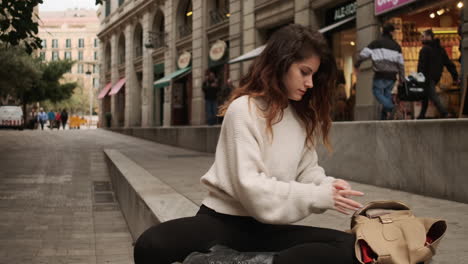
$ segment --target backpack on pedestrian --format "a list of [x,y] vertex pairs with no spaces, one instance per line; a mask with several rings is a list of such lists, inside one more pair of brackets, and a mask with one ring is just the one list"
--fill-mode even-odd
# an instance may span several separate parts
[[447,229],[447,225],[445,220],[430,218],[423,218],[414,216],[410,208],[406,205],[397,201],[375,201],[369,203],[359,210],[354,213],[351,220],[351,232],[356,235],[355,250],[356,256],[360,263],[366,264],[370,263],[375,264],[420,264],[427,263],[436,254],[436,250]]

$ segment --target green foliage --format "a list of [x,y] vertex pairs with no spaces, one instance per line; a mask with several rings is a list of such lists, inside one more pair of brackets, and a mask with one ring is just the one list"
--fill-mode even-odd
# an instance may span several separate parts
[[51,110],[58,111],[66,108],[70,115],[73,114],[77,114],[82,115],[88,113],[89,109],[89,97],[87,93],[85,93],[83,87],[79,86],[75,88],[71,97],[67,99],[54,103],[49,100],[44,101],[41,105],[46,109]]
[[96,0],[95,3],[96,5],[103,4],[103,0]]
[[26,89],[30,89],[33,85],[39,81],[42,75],[42,72],[38,66],[39,61],[26,54],[23,49],[16,47],[6,48],[4,44],[0,48],[0,97],[4,97],[8,95],[19,95],[24,93]]
[[31,54],[34,49],[41,48],[41,39],[37,37],[38,29],[38,23],[33,20],[34,12],[34,8],[43,2],[42,0],[0,0],[0,42],[15,46],[23,43],[27,52]]
[[77,83],[66,83],[62,82],[62,76],[70,70],[74,62],[67,60],[63,60],[48,62],[44,62],[38,58],[33,57],[19,47],[10,47],[0,46],[0,96],[3,97],[9,95],[21,101],[23,105],[46,100],[50,100],[54,103],[71,97],[73,91]]

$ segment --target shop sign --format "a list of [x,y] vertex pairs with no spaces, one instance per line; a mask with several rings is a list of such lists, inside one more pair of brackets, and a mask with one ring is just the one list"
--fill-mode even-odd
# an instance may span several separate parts
[[181,69],[188,67],[190,65],[191,57],[191,53],[184,51],[179,57],[177,63],[178,68]]
[[336,23],[345,19],[353,16],[356,15],[357,4],[356,1],[351,1],[336,7],[327,10],[326,13],[326,24],[329,25]]
[[226,46],[227,46],[225,42],[221,40],[219,40],[215,42],[210,49],[209,55],[211,60],[213,61],[217,61],[221,59],[224,55],[226,50]]
[[415,1],[417,0],[374,0],[375,11],[375,15],[379,15],[395,9]]

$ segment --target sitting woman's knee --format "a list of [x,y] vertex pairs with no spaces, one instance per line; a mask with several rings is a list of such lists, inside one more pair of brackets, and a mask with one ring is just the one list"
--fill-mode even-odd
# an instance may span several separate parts
[[134,256],[135,264],[156,263],[173,263],[168,261],[169,257],[167,254],[168,251],[163,240],[164,236],[158,235],[154,226],[144,232],[140,236],[135,243],[134,248]]

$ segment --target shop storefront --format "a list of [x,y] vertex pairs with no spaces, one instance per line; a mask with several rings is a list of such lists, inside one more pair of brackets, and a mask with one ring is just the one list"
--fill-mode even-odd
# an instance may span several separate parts
[[[421,35],[424,30],[432,29],[435,34],[435,38],[439,39],[442,46],[451,60],[455,64],[458,74],[462,71],[460,62],[461,60],[459,27],[461,23],[461,11],[463,6],[463,2],[454,0],[445,1],[413,0],[400,1],[396,3],[393,1],[375,0],[375,14],[379,19],[381,23],[390,22],[394,24],[397,29],[396,40],[401,46],[405,64],[405,74],[408,75],[414,72],[417,72],[419,52],[422,47]],[[461,90],[459,85],[455,85],[449,72],[445,68],[442,77],[436,89],[442,102],[450,113],[457,117],[460,106]],[[431,104],[426,115],[428,117],[438,117],[439,113]],[[421,106],[421,102],[414,103],[413,115],[418,116]]]
[[348,1],[332,7],[325,10],[324,25],[319,31],[325,36],[329,43],[336,60],[339,74],[335,95],[333,102],[332,117],[334,121],[342,121],[353,120],[353,116],[355,97],[355,89],[356,76],[353,69],[353,59],[356,52],[356,15],[357,5],[356,1]]
[[228,42],[221,40],[216,40],[211,46],[209,51],[209,55],[208,66],[209,70],[213,72],[218,80],[219,81],[220,89],[218,93],[218,105],[222,104],[224,100],[223,91],[225,87],[226,82],[229,77],[229,66],[228,62],[229,54],[228,49],[229,51],[229,46]]
[[160,91],[162,99],[161,106],[164,101],[164,98],[170,90],[165,88],[172,83],[171,117],[171,125],[189,125],[190,123],[191,110],[192,92],[192,88],[191,59],[191,52],[184,51],[179,57],[177,61],[178,70],[164,77],[159,79],[154,82],[154,89],[160,89],[165,91]]
[[[153,86],[153,119],[153,124],[158,124],[162,125],[162,121],[164,116],[164,110],[163,112],[164,104],[164,89],[161,89],[158,87]],[[159,80],[164,77],[164,63],[162,62],[154,65],[153,68],[154,80]]]
[[110,96],[115,96],[116,112],[115,110],[117,117],[116,115],[117,126],[122,127],[124,126],[125,122],[125,117],[126,97],[126,93],[125,89],[126,78],[121,78],[112,88],[109,93]]

